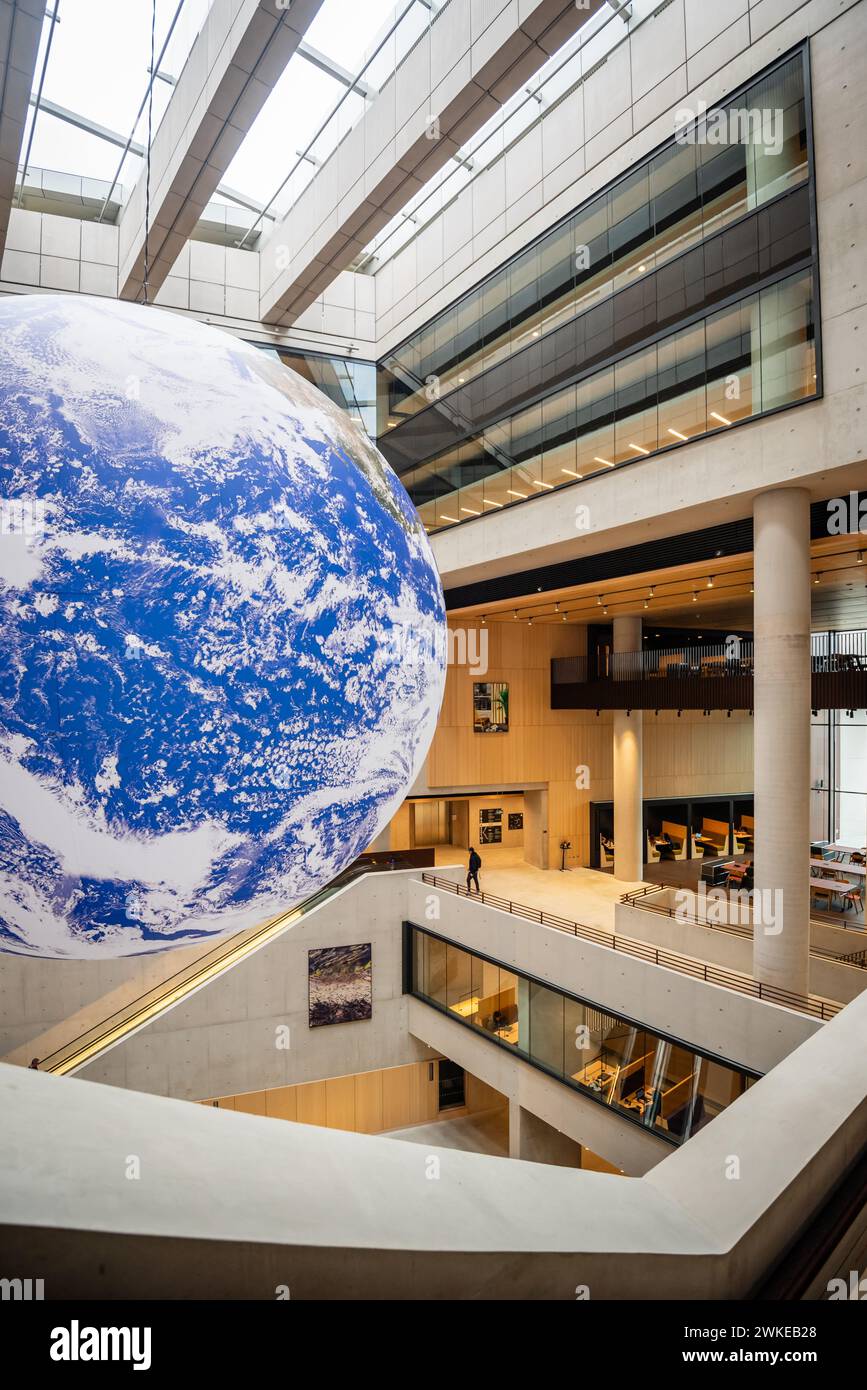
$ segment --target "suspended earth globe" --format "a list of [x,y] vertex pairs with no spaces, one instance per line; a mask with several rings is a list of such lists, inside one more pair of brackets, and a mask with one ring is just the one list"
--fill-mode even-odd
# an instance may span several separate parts
[[117,957],[191,943],[264,923],[325,885],[373,841],[405,796],[427,753],[439,711],[445,676],[445,617],[441,587],[423,526],[399,482],[359,427],[342,411],[270,353],[179,315],[120,302],[77,297],[27,296],[0,300],[0,949],[44,957]]

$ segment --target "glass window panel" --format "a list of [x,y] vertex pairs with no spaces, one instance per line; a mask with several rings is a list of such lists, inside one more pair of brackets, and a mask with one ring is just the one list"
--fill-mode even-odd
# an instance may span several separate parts
[[766,411],[813,394],[815,390],[815,370],[813,348],[811,276],[797,276],[785,280],[762,292],[760,302],[761,408]]
[[706,319],[707,367],[707,429],[714,430],[750,416],[760,408],[756,395],[759,340],[759,309],[757,296],[752,296],[731,308]]
[[698,1060],[694,1053],[674,1044],[662,1043],[657,1048],[651,1085],[652,1097],[643,1117],[645,1122],[682,1139],[688,1132],[698,1078]]
[[657,394],[657,350],[655,345],[615,365],[615,462],[634,461],[655,451],[658,443]]
[[529,1040],[529,1054],[534,1061],[562,1077],[564,1068],[564,996],[537,983],[529,981],[529,1009],[530,1017]]
[[658,346],[658,393],[659,447],[675,446],[705,431],[707,426],[705,324],[699,323],[661,342]]
[[447,1006],[462,1017],[472,1017],[477,1008],[478,1001],[473,991],[473,983],[472,958],[471,954],[450,944],[447,948]]
[[500,967],[499,972],[499,987],[497,1008],[494,1015],[494,1031],[501,1041],[517,1046],[519,1039],[519,978],[517,974]]
[[[691,1117],[690,1133],[696,1133],[744,1093],[746,1078],[740,1073],[709,1059],[697,1059],[698,1075]],[[686,1138],[686,1131],[677,1129],[677,1117],[670,1117],[668,1121],[669,1132],[673,1131]]]
[[448,1001],[447,996],[447,948],[446,943],[429,936],[427,944],[427,964],[426,976],[427,982],[426,993],[435,1002],[446,1006]]

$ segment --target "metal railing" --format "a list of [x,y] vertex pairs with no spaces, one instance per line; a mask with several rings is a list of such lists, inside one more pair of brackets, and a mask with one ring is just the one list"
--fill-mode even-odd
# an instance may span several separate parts
[[[753,936],[752,924],[713,921],[687,912],[680,906],[675,907],[665,903],[655,903],[648,901],[651,895],[671,890],[681,891],[685,885],[660,881],[622,895],[618,900],[621,904],[656,913],[690,926],[697,926],[751,940]],[[810,945],[810,956],[850,965],[856,968],[867,969],[867,949],[850,954],[833,952],[824,948]],[[852,929],[844,922],[837,928],[837,923],[825,923],[816,925],[831,925],[838,929]]]
[[[555,685],[583,683],[597,681],[673,680],[697,677],[705,679],[754,675],[755,649],[753,640],[732,638],[720,645],[682,646],[621,653],[599,651],[590,655],[552,659],[552,680]],[[816,633],[811,640],[811,670],[813,674],[845,672],[867,673],[867,632],[859,631]]]
[[689,957],[561,917],[555,914],[488,893],[472,893],[457,882],[424,872],[421,879],[424,883],[476,903],[500,909],[520,918],[563,932],[604,947],[715,985],[827,1021],[841,1011],[841,1004],[810,995],[806,996],[782,990],[757,981],[746,975],[695,960]]

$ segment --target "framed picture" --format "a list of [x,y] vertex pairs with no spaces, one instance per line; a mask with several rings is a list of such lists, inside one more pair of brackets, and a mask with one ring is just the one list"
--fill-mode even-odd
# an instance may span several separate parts
[[308,951],[308,1023],[311,1028],[320,1026],[372,1019],[372,952],[371,943],[316,949]]
[[490,808],[480,810],[480,825],[497,824],[502,824],[503,813],[501,808]]
[[480,844],[493,844],[502,842],[502,825],[481,825],[479,833],[479,840]]
[[523,813],[510,813],[508,816],[508,829],[511,831],[519,831],[523,830],[524,824],[524,818]]
[[473,730],[478,733],[504,733],[509,731],[509,685],[504,682],[473,682]]

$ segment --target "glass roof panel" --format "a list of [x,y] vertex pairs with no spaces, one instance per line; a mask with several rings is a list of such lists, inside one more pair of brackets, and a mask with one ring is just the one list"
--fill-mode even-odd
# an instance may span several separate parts
[[[315,173],[317,164],[325,161],[346,133],[365,114],[366,100],[340,80],[318,69],[298,54],[290,62],[253,125],[225,177],[225,184],[263,204],[267,203],[278,217],[288,210]],[[360,73],[370,55],[395,23],[397,33],[390,36],[376,62],[392,55],[379,75],[380,82],[392,72],[395,52],[401,57],[419,32],[419,15],[423,27],[429,23],[430,12],[420,0],[363,0],[325,0],[306,36],[306,42],[354,77]],[[369,86],[377,86],[372,64],[362,80]],[[298,160],[316,136],[309,152],[313,159]]]
[[[57,13],[42,93],[43,100],[64,108],[127,139],[149,81],[152,0],[57,0]],[[122,150],[41,111],[37,117],[30,164],[70,173],[113,178]],[[209,10],[212,0],[184,0],[160,69],[177,78]],[[180,0],[157,0],[155,50],[158,58]],[[159,80],[154,84],[153,119],[155,130],[173,91],[169,83]],[[50,13],[46,13],[32,93],[37,92],[52,25]],[[122,181],[133,182],[140,162],[133,157],[122,170]],[[145,138],[147,115],[145,110],[134,136],[140,143]],[[24,146],[32,124],[32,106]]]

